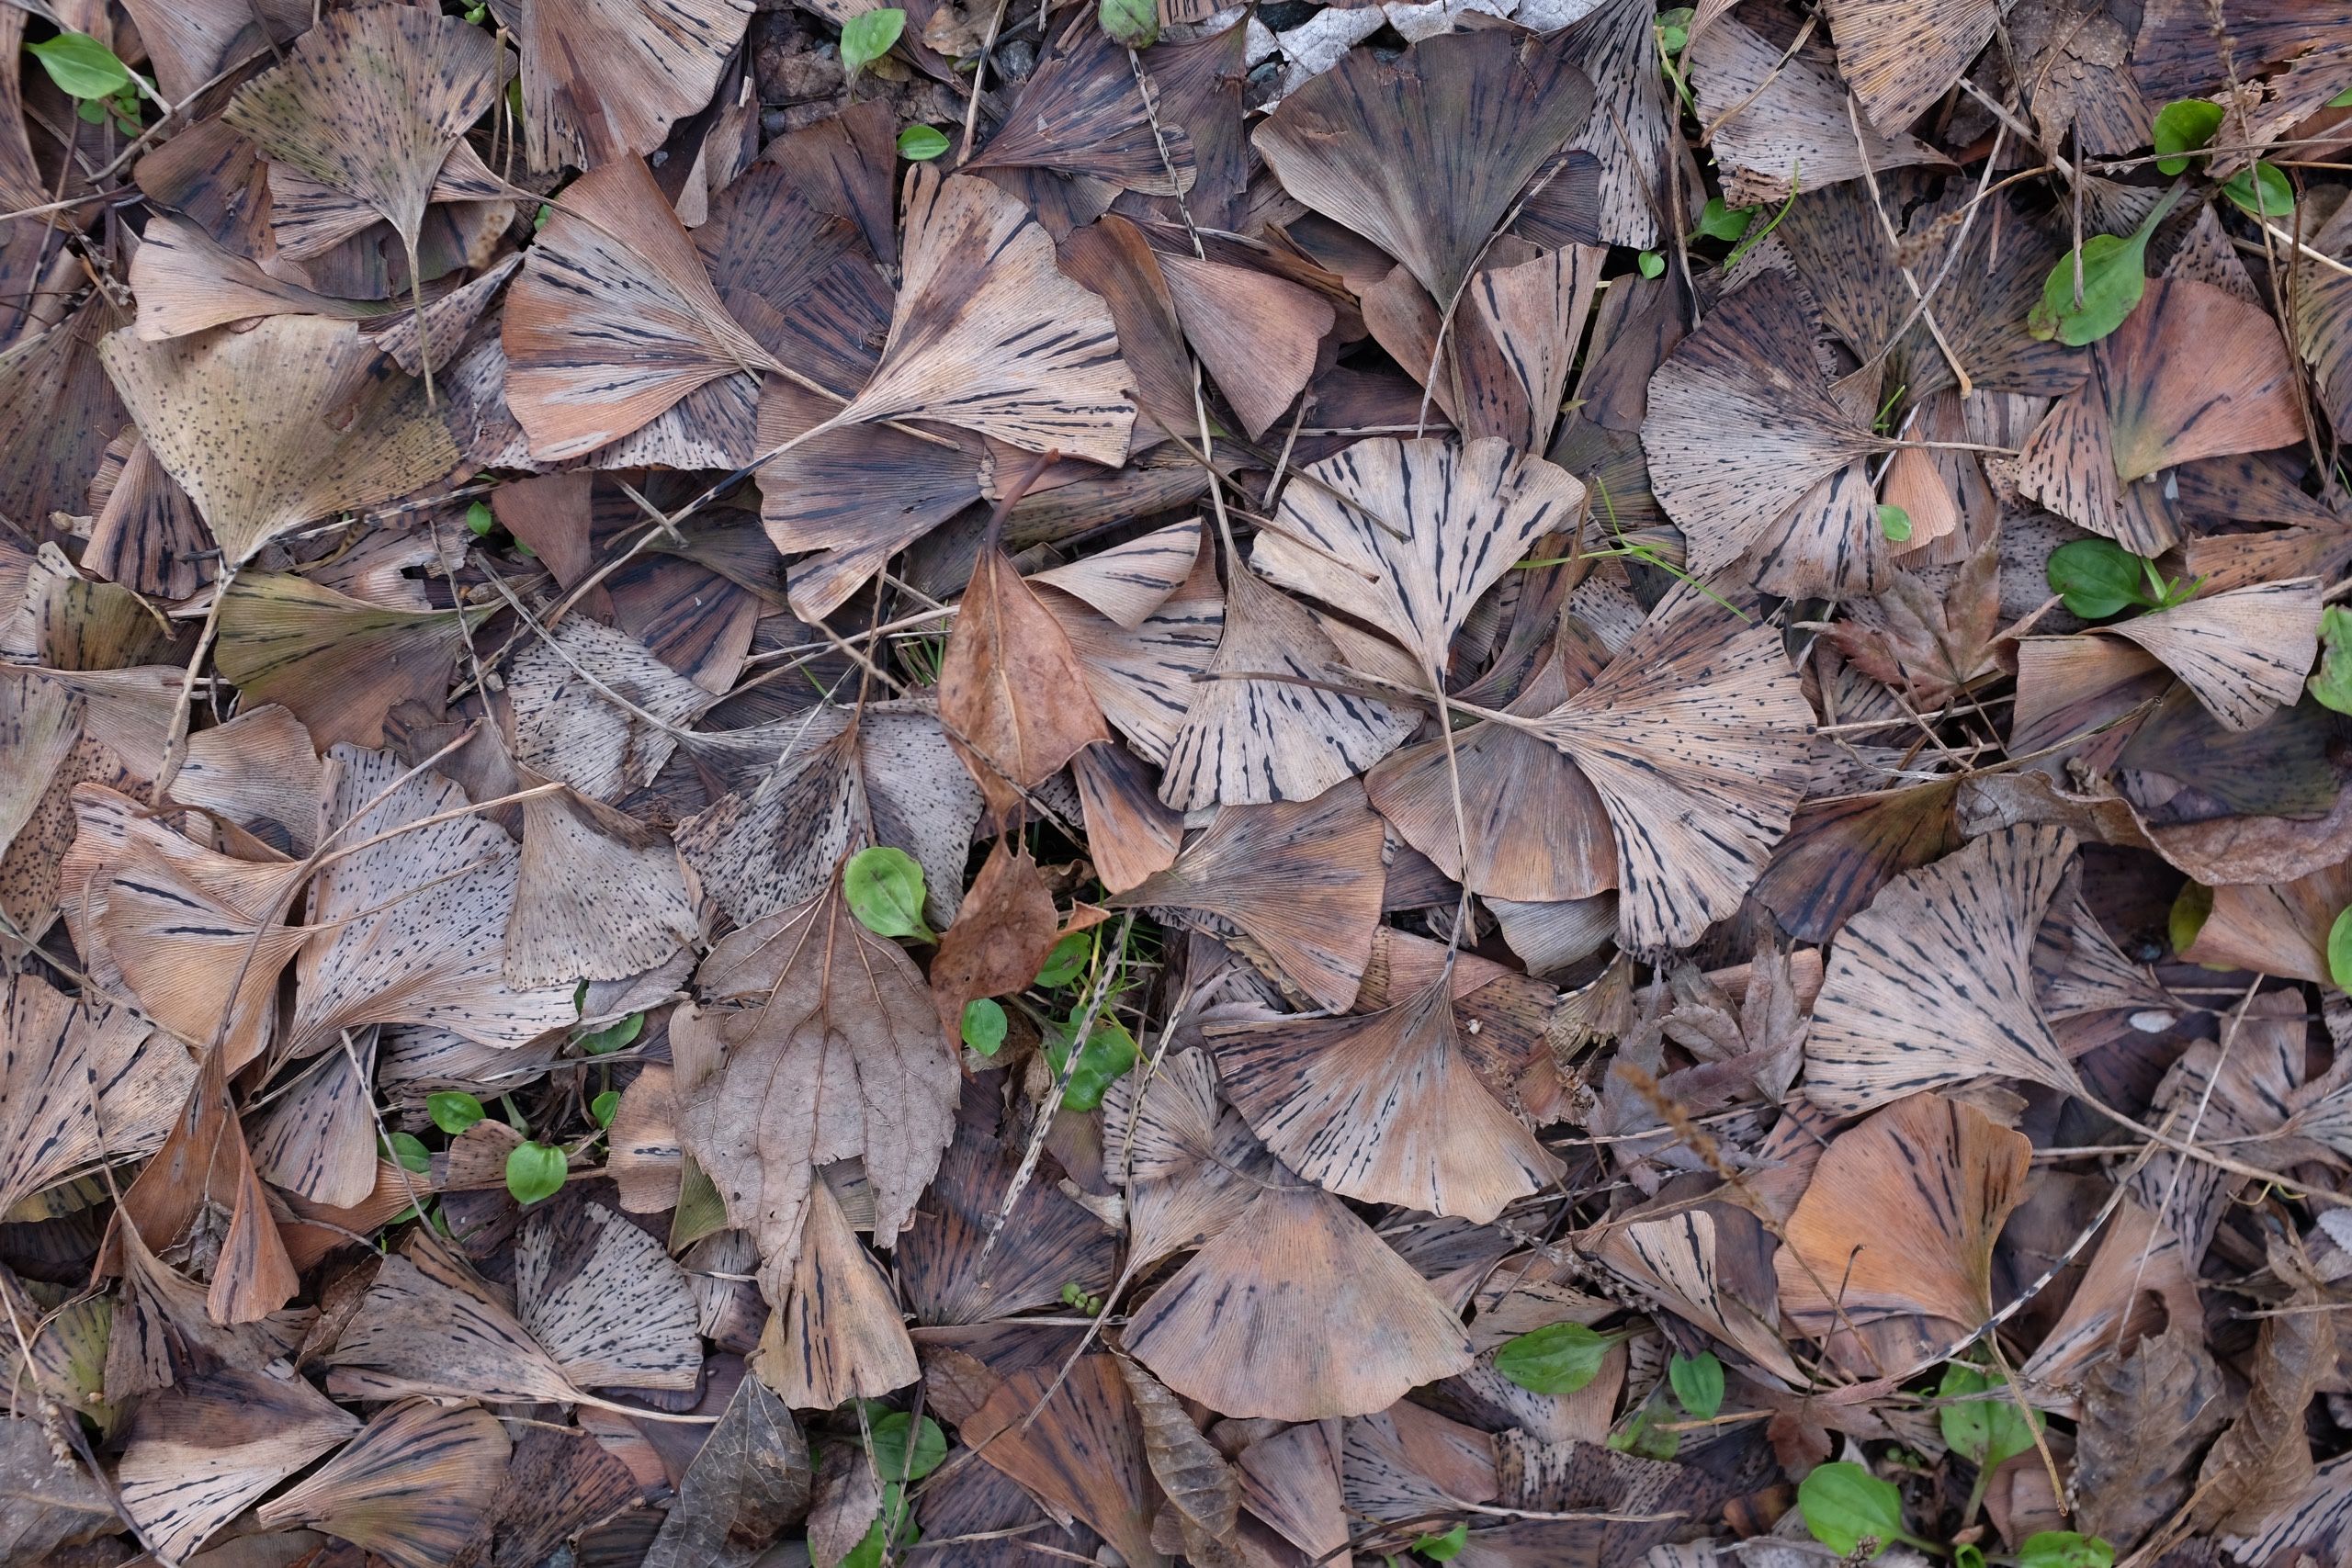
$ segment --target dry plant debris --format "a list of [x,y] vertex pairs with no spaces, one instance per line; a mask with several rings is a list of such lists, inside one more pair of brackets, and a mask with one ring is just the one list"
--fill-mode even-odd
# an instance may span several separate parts
[[18,1],[0,12],[0,1559],[11,1568],[1327,1568],[1425,1562],[1487,1568],[2333,1568],[2352,1556],[2352,6],[2340,0],[928,0]]

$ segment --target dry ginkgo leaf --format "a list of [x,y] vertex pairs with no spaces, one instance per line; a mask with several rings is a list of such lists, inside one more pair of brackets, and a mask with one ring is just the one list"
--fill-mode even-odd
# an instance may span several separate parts
[[5,999],[6,1033],[11,1047],[0,1061],[0,1122],[7,1131],[0,1145],[0,1208],[12,1209],[25,1198],[88,1167],[107,1152],[127,1155],[154,1147],[177,1115],[195,1075],[179,1044],[159,1037],[129,1009],[77,1004],[29,973],[9,976]]
[[1832,1353],[1851,1367],[1878,1375],[1898,1374],[1991,1319],[1993,1246],[2009,1213],[2023,1199],[2032,1145],[2022,1134],[1998,1125],[1965,1102],[1921,1093],[1891,1104],[1829,1143],[1785,1228],[1786,1245],[1775,1257],[1781,1308],[1794,1325],[1827,1339]]
[[872,933],[852,914],[838,872],[826,888],[806,903],[759,920],[716,943],[698,974],[698,987],[711,1007],[673,1017],[671,1033],[682,1105],[679,1122],[684,1146],[718,1185],[732,1221],[760,1239],[763,1284],[772,1302],[786,1301],[817,1167],[861,1156],[876,1192],[876,1243],[886,1246],[906,1224],[952,1134],[959,1074],[923,977],[898,944]]
[[77,838],[59,866],[70,926],[77,931],[88,962],[113,969],[153,1018],[192,1042],[226,1051],[231,1070],[240,1070],[260,1054],[270,1033],[279,975],[311,934],[286,919],[299,888],[299,867],[287,863],[246,862],[209,851],[144,814],[130,797],[87,784],[74,790]]
[[1026,208],[982,178],[943,175],[928,163],[912,166],[905,183],[905,273],[880,365],[872,378],[837,418],[843,423],[931,418],[1033,452],[1054,452],[1114,466],[1125,461],[1135,413],[1109,313],[1101,299],[1058,271],[1051,241]]
[[922,1372],[888,1280],[851,1227],[829,1183],[820,1177],[810,1184],[801,1245],[792,1272],[790,1295],[781,1310],[770,1316],[752,1370],[791,1407],[830,1409],[854,1398],[879,1398],[915,1381]]
[[1305,481],[1286,488],[1273,525],[1259,533],[1250,565],[1278,584],[1306,592],[1389,634],[1427,670],[1443,673],[1453,636],[1482,595],[1523,557],[1535,538],[1577,527],[1585,500],[1583,487],[1550,464],[1518,456],[1498,438],[1458,446],[1446,440],[1367,440],[1301,472]]
[[1313,799],[1368,766],[1396,746],[1411,728],[1410,715],[1333,685],[1344,682],[1340,649],[1307,611],[1237,560],[1230,560],[1221,633],[1213,660],[1192,690],[1190,707],[1169,747],[1160,789],[1162,801],[1180,810]]
[[982,1461],[1012,1477],[1057,1510],[1084,1520],[1136,1568],[1167,1568],[1169,1560],[1151,1547],[1149,1516],[1152,1482],[1135,1401],[1114,1357],[1097,1354],[1080,1357],[1063,1381],[1050,1365],[1013,1372],[960,1426],[959,1435]]
[[2003,15],[1998,0],[1940,0],[1928,7],[1894,0],[1838,0],[1827,8],[1828,28],[1837,43],[1839,69],[1874,127],[1889,135],[1898,135],[1950,89],[1992,37]]
[[419,384],[383,367],[378,350],[353,324],[304,315],[266,318],[243,331],[220,329],[153,344],[118,332],[99,346],[102,358],[154,456],[198,505],[230,565],[243,565],[268,540],[304,523],[404,494],[456,468],[459,458],[447,429],[427,408]]
[[466,632],[491,614],[490,607],[443,612],[368,603],[291,573],[243,572],[223,592],[216,660],[220,668],[252,701],[280,704],[303,722],[317,746],[384,744],[384,716],[402,701],[437,701],[466,643]]
[[1596,1256],[1615,1273],[1677,1315],[1702,1328],[1754,1360],[1758,1367],[1793,1387],[1804,1382],[1782,1341],[1777,1300],[1758,1301],[1740,1291],[1719,1267],[1717,1215],[1701,1208],[1679,1214],[1610,1227],[1597,1239]]
[[528,434],[534,458],[569,458],[603,447],[639,429],[704,385],[732,376],[754,377],[775,364],[770,353],[729,315],[695,246],[641,160],[631,156],[604,164],[565,188],[560,205],[532,246],[503,313],[506,407]]
[[226,1367],[184,1379],[142,1402],[117,1474],[122,1507],[159,1551],[176,1561],[187,1557],[267,1490],[359,1428],[357,1421],[298,1377],[280,1381],[257,1369]]
[[537,1344],[545,1348],[574,1387],[695,1388],[702,1360],[696,1303],[684,1272],[653,1236],[610,1208],[584,1201],[561,1207],[542,1207],[531,1213],[514,1255],[516,1318]]
[[992,1134],[994,1106],[975,1124],[976,1081],[967,1080],[963,1121],[913,1221],[899,1238],[893,1262],[910,1308],[924,1325],[966,1325],[991,1322],[1060,1302],[1064,1285],[1097,1290],[1111,1279],[1116,1265],[1114,1234],[1096,1216],[1054,1184],[1029,1180],[1012,1196],[1023,1151]]
[[[1763,871],[1806,785],[1814,719],[1775,632],[1758,624],[1733,621],[1687,586],[1658,607],[1607,669],[1559,707],[1527,725],[1573,761],[1600,796],[1616,834],[1621,939],[1631,950],[1688,944],[1710,924],[1731,914]],[[1665,795],[1680,797],[1671,815],[1658,810]]]
[[2018,457],[2019,489],[2073,523],[2112,537],[2135,553],[2155,555],[2177,542],[2182,529],[2170,506],[2144,483],[2164,469],[2201,457],[2265,450],[2301,441],[2304,426],[2293,395],[2295,365],[2267,312],[2208,283],[2165,276],[2154,280],[2120,328],[2094,346],[2092,380],[2056,404]]
[[1172,1389],[1230,1416],[1303,1421],[1384,1410],[1412,1387],[1462,1371],[1473,1362],[1470,1343],[1456,1317],[1402,1258],[1332,1196],[1302,1183],[1262,1190],[1238,1222],[1212,1239],[1130,1318],[1123,1337],[1125,1348]]
[[2220,886],[2212,889],[2212,908],[2182,957],[2196,962],[2300,979],[2313,984],[2331,984],[2327,948],[2330,931],[2340,911],[2352,902],[2352,859],[2290,882]]
[[658,6],[642,0],[503,0],[494,10],[514,38],[521,54],[522,121],[526,156],[533,170],[548,174],[568,164],[588,169],[657,150],[673,123],[703,108],[709,101],[727,61],[744,36],[752,7],[741,0],[667,0]]
[[2321,584],[2316,578],[2301,577],[2260,583],[2220,592],[2120,621],[2102,629],[2143,648],[2179,677],[2224,727],[2233,730],[2253,729],[2279,707],[2296,703],[2317,652]]
[[331,1390],[385,1400],[414,1395],[476,1398],[492,1401],[575,1401],[582,1398],[553,1358],[535,1341],[482,1281],[441,1243],[420,1230],[380,1265],[368,1292],[329,1355]]
[[495,102],[500,71],[499,49],[491,35],[458,17],[411,6],[371,6],[322,17],[277,66],[240,88],[222,112],[225,122],[251,140],[265,157],[367,207],[391,225],[404,244],[413,288],[421,288],[418,238],[442,166],[465,133]]
[[357,321],[379,316],[397,307],[379,301],[341,301],[266,272],[256,263],[220,243],[199,226],[160,214],[149,225],[131,267],[132,288],[141,309],[131,329],[141,340],[160,341],[261,316],[300,313]]
[[807,900],[827,885],[842,855],[869,842],[902,849],[925,869],[927,918],[943,926],[956,917],[969,844],[985,810],[983,797],[927,703],[910,700],[892,704],[868,703],[860,712],[821,705],[766,727],[691,739],[697,759],[733,776],[752,758],[768,766],[740,780],[735,790],[677,826],[673,841],[708,896],[740,922],[754,921]]
[[1158,135],[1140,98],[1125,47],[1100,26],[1085,26],[1081,18],[1068,22],[1009,107],[998,133],[961,167],[971,172],[992,168],[1047,170],[1110,188],[1179,196],[1194,183],[1191,143],[1180,122]]
[[1385,882],[1380,820],[1367,808],[1360,784],[1338,784],[1314,800],[1258,807],[1225,807],[1169,868],[1108,902],[1111,908],[1158,907],[1205,915],[1233,929],[1245,950],[1254,950],[1287,983],[1322,1007],[1340,1009],[1351,1005],[1369,954]]
[[1557,1179],[1563,1168],[1521,1122],[1488,1093],[1460,1051],[1449,979],[1441,979],[1371,1015],[1210,1027],[1205,1032],[1230,1099],[1268,1146],[1295,1171],[1343,1196],[1489,1222],[1510,1203]]
[[[1675,351],[1652,381],[1642,436],[1657,500],[1686,531],[1690,570],[1710,575],[1751,551],[1813,491],[1883,444],[1824,383],[1812,358],[1812,331],[1799,290],[1785,273],[1766,271],[1728,297]],[[1830,541],[1822,559],[1790,563],[1791,570],[1826,581],[1871,582],[1891,554],[1872,514],[1867,532]],[[1743,431],[1742,440],[1724,440],[1726,428]]]
[[[1358,50],[1290,96],[1256,130],[1251,141],[1292,197],[1371,240],[1407,266],[1441,307],[1451,308],[1498,222],[1545,161],[1584,125],[1593,103],[1593,85],[1570,61],[1575,51],[1566,34],[1540,39],[1512,28],[1492,28],[1426,39],[1391,62]],[[1394,160],[1414,149],[1416,178],[1397,180]]]
[[512,1448],[502,1426],[478,1406],[444,1406],[411,1399],[387,1407],[324,1465],[260,1507],[259,1517],[265,1525],[305,1524],[406,1568],[433,1568],[450,1560],[483,1523],[488,1505],[504,1479]]
[[651,970],[701,933],[676,851],[655,831],[564,786],[524,802],[522,842],[512,909],[505,930],[504,978],[519,987],[539,987],[564,981],[620,979]]
[[1815,1103],[1847,1115],[1911,1094],[1994,1073],[2081,1094],[2083,1085],[2035,1004],[2030,959],[2033,940],[2076,843],[2065,829],[2024,826],[1989,834],[1930,866],[1897,878],[1848,924],[1833,949],[1805,1047],[1805,1088]]
[[1848,112],[1848,91],[1832,69],[1826,47],[1786,43],[1798,27],[1793,17],[1778,6],[1758,8],[1691,27],[1685,64],[1696,92],[1698,117],[1713,130],[1712,143],[1724,168],[1725,200],[1739,205],[1784,202],[1799,186],[1807,190],[1900,166],[1948,163],[1935,149],[1899,130],[1883,136],[1864,124],[1859,134]]
[[411,775],[390,754],[345,746],[332,748],[322,816],[345,852],[320,872],[310,911],[317,934],[298,963],[297,1004],[289,1052],[304,1055],[332,1045],[340,1032],[369,1022],[430,1023],[488,1044],[521,1045],[546,1031],[568,1026],[580,1017],[570,985],[516,986],[504,977],[507,935],[522,855],[503,829],[472,813],[461,788],[432,773]]

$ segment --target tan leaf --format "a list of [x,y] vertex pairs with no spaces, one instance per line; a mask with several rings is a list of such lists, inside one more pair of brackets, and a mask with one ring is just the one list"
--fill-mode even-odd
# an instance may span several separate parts
[[1805,1088],[1815,1103],[1846,1115],[1922,1090],[1991,1074],[2019,1077],[2070,1093],[2082,1093],[2081,1082],[2035,1004],[2030,962],[2032,941],[2075,847],[2071,831],[2030,826],[1994,832],[1925,869],[1897,878],[1846,926],[1833,951],[1806,1045]]
[[511,1447],[503,1426],[476,1405],[447,1407],[412,1399],[387,1407],[326,1464],[263,1506],[258,1514],[264,1525],[306,1524],[407,1568],[436,1568],[451,1560],[486,1521],[487,1505],[505,1479]]
[[379,351],[350,324],[308,316],[269,317],[242,332],[222,329],[153,344],[117,333],[99,346],[101,356],[153,454],[198,506],[232,566],[243,564],[273,537],[301,524],[401,495],[455,469],[459,458],[447,429],[427,408],[417,382],[380,371]]
[[1303,1184],[1264,1189],[1237,1222],[1210,1240],[1131,1317],[1123,1337],[1125,1348],[1173,1390],[1227,1415],[1299,1421],[1384,1410],[1412,1387],[1462,1371],[1475,1360],[1458,1318],[1408,1264],[1332,1196]]
[[1369,1015],[1208,1027],[1204,1032],[1235,1107],[1291,1169],[1341,1195],[1488,1223],[1511,1202],[1556,1181],[1563,1168],[1527,1128],[1487,1092],[1460,1050],[1449,976],[1441,973],[1434,982]]
[[1379,818],[1367,808],[1360,784],[1339,784],[1314,800],[1259,807],[1224,807],[1168,868],[1107,902],[1111,908],[1161,908],[1206,915],[1235,929],[1245,951],[1252,951],[1285,983],[1323,1008],[1343,1009],[1352,1003],[1369,957],[1385,885]]
[[1998,1125],[1966,1103],[1922,1093],[1888,1106],[1830,1143],[1785,1228],[1786,1243],[1775,1258],[1781,1307],[1793,1325],[1826,1338],[1832,1353],[1866,1376],[1900,1373],[1939,1346],[1968,1336],[1992,1316],[1992,1252],[2001,1227],[2023,1196],[2032,1146],[2024,1135]]
[[142,1403],[117,1473],[123,1508],[162,1553],[175,1561],[190,1555],[261,1495],[359,1428],[357,1421],[298,1377],[281,1380],[256,1369],[225,1367],[184,1380]]

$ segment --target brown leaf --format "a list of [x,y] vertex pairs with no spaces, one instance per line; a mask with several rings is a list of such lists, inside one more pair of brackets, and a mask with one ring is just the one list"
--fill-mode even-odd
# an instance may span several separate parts
[[749,925],[716,944],[698,974],[698,985],[710,1007],[681,1010],[671,1023],[684,1146],[718,1186],[731,1222],[760,1238],[763,1285],[773,1303],[786,1299],[817,1167],[861,1156],[876,1192],[876,1241],[884,1246],[904,1229],[952,1134],[960,1076],[928,987],[902,948],[866,931],[851,914],[838,874],[813,900]]
[[2244,1409],[2213,1446],[2199,1472],[2194,1522],[2200,1528],[2227,1532],[2257,1531],[2275,1510],[2291,1502],[2312,1479],[2314,1466],[2303,1415],[2324,1382],[2333,1376],[2337,1348],[2335,1318],[2293,1243],[2272,1242],[2272,1269],[2295,1288],[2283,1311],[2263,1318],[2250,1368],[2251,1384]]
[[942,720],[1001,822],[1015,821],[1023,791],[1038,787],[1087,745],[1110,739],[1101,713],[1085,691],[1085,679],[1066,632],[993,541],[984,547],[967,589],[941,667],[937,698]]
[[765,1549],[767,1543],[808,1511],[813,1480],[808,1448],[790,1410],[758,1378],[745,1377],[697,1452],[678,1486],[678,1495],[644,1560],[644,1568],[742,1568]]
[[2193,1455],[2223,1419],[2221,1371],[2198,1338],[2199,1324],[2175,1322],[2164,1335],[2143,1338],[2130,1355],[2096,1361],[2084,1378],[2082,1417],[2077,1430],[2074,1495],[2084,1529],[2127,1550],[2184,1501],[2190,1491],[2188,1469]]

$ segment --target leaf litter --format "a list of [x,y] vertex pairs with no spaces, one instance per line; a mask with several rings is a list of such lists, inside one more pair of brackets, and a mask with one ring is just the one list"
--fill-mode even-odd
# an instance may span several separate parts
[[8,1322],[0,1552],[11,1564],[629,1565],[1310,1568],[1370,1561],[1673,1568],[1942,1558],[1957,1568],[2301,1568],[2352,1554],[2352,1416],[2335,1314],[2352,1304],[2352,615],[2350,15],[2336,5],[1480,0],[1429,6],[673,4],[224,5],[0,8],[0,1288]]

